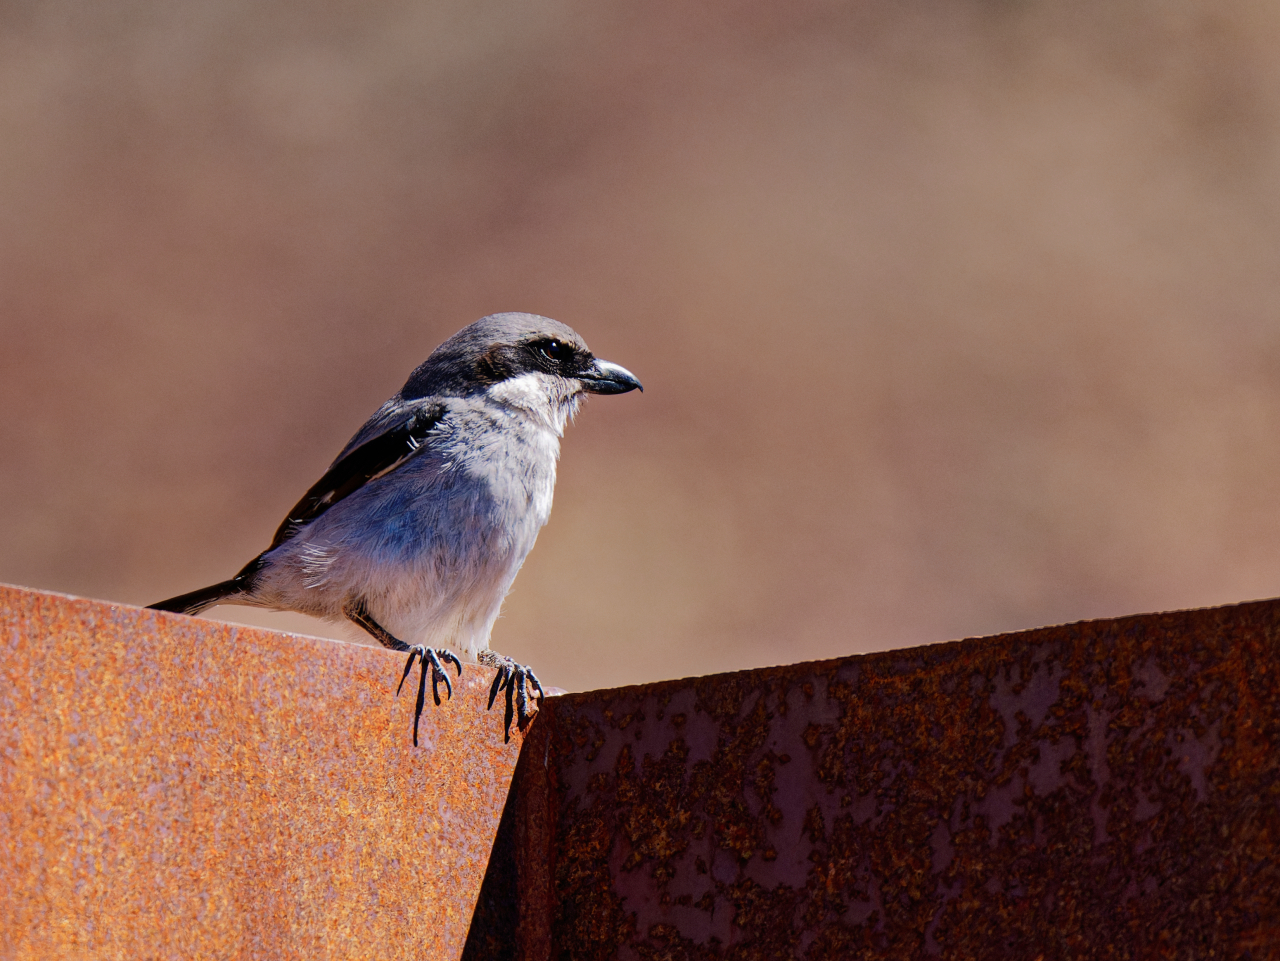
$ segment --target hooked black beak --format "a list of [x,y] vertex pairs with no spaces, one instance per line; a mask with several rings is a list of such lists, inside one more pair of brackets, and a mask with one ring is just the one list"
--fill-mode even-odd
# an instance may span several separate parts
[[596,394],[620,394],[636,389],[643,391],[641,383],[628,371],[619,365],[596,358],[589,368],[578,376],[585,390]]

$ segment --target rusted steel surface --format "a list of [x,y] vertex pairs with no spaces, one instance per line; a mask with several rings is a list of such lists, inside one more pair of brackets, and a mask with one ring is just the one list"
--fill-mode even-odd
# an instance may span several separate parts
[[392,698],[401,660],[389,652],[0,587],[0,958],[459,958],[533,958],[671,961],[888,958],[1270,958],[1280,956],[1280,678],[1280,602],[1093,622],[911,650],[555,698],[534,724],[508,801],[519,738],[503,745],[500,713],[483,710],[489,672],[469,667],[453,701],[424,715],[423,747],[410,746],[411,697]]
[[490,670],[468,667],[451,700],[424,713],[421,748],[411,746],[412,692],[393,697],[403,656],[368,647],[324,641],[11,588],[0,588],[0,959],[219,958],[457,958],[461,953],[521,740],[503,745],[500,710],[484,711]]
[[[1108,620],[847,659],[556,698],[534,726],[519,776],[519,809],[498,853],[518,866],[492,884],[487,942],[472,938],[471,958],[703,960],[715,959],[996,958],[1024,959],[1271,958],[1280,956],[1280,783],[1276,749],[1280,731],[1280,603],[1262,602],[1219,609]],[[519,895],[518,910],[500,908],[502,885]],[[517,928],[505,941],[492,933],[503,922]]]

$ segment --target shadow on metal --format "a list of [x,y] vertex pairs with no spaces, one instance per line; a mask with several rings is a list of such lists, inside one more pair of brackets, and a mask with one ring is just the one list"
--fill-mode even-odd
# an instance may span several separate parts
[[520,895],[516,853],[518,822],[520,814],[517,789],[523,768],[528,765],[528,751],[523,751],[502,814],[490,859],[476,903],[461,961],[514,961],[517,957],[517,940],[519,925]]

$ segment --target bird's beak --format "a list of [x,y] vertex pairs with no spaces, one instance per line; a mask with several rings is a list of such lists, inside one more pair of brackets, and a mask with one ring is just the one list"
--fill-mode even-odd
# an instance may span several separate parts
[[643,391],[643,387],[636,377],[623,367],[600,359],[595,359],[590,367],[578,377],[586,391],[599,394],[620,394],[636,389]]

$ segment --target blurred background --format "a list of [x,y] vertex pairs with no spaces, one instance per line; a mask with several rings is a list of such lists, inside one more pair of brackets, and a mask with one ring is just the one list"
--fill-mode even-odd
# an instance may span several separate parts
[[[1092,617],[1231,602],[1280,592],[1280,6],[1263,0],[897,0],[713,3],[684,0],[208,0],[204,2],[11,0],[0,6],[0,581],[141,605],[227,577],[266,545],[279,521],[366,418],[444,337],[499,309],[543,312],[576,327],[598,354],[634,370],[647,392],[591,400],[566,435],[554,513],[509,597],[492,642],[562,688],[581,689],[898,647]],[[212,616],[350,639],[345,627],[223,606]]]

